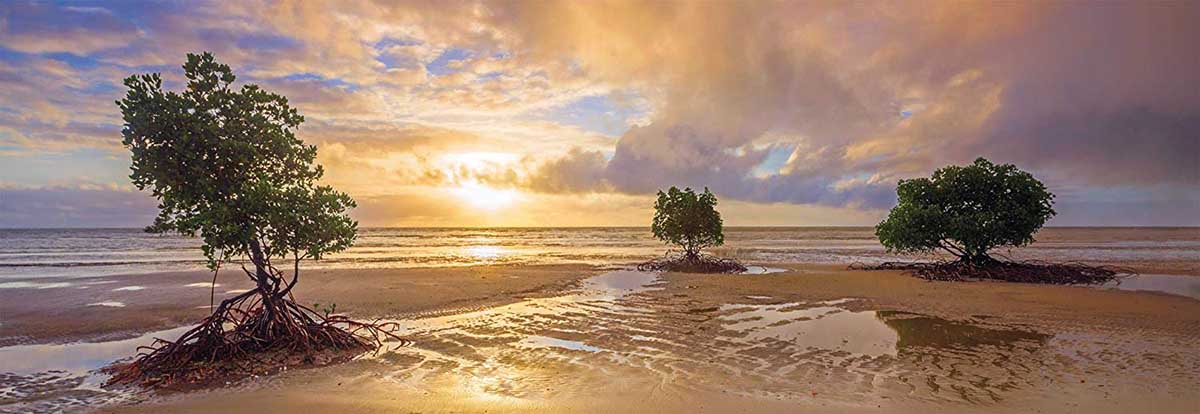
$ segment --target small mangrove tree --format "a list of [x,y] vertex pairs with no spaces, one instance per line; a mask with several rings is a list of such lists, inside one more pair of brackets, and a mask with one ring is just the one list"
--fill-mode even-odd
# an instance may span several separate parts
[[662,270],[701,273],[736,273],[746,271],[745,267],[735,261],[702,254],[701,249],[709,247],[721,246],[724,242],[722,218],[716,209],[717,199],[706,187],[703,193],[697,193],[690,188],[680,189],[673,186],[665,192],[658,191],[651,229],[655,238],[667,244],[679,247],[683,252],[674,255],[670,252],[664,257],[639,265],[640,270]]

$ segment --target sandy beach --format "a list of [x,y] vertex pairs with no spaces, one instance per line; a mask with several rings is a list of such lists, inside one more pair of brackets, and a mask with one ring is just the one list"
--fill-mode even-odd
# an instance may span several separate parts
[[[305,278],[299,301],[337,303],[339,311],[364,319],[385,318],[401,322],[401,334],[416,343],[335,366],[292,370],[203,391],[128,394],[81,390],[70,382],[6,394],[0,405],[5,412],[51,411],[88,401],[104,401],[100,412],[592,412],[787,412],[805,408],[826,412],[998,412],[1002,411],[1095,412],[1194,412],[1200,401],[1194,391],[1200,384],[1200,301],[1182,296],[1081,287],[982,282],[928,282],[891,271],[849,271],[837,265],[772,264],[774,273],[751,275],[656,274],[573,265],[311,271]],[[75,279],[60,288],[0,290],[0,311],[6,316],[0,331],[8,343],[53,343],[116,340],[183,325],[204,315],[209,288],[193,284],[212,276],[201,271]],[[249,287],[231,273],[223,277],[218,293]],[[10,375],[5,380],[15,389],[30,378]],[[87,304],[119,301],[123,307]]]
[[[141,333],[171,328],[194,322],[209,313],[212,273],[204,271],[122,275],[90,278],[37,280],[38,289],[0,289],[0,314],[4,315],[0,330],[0,346],[19,344],[111,340],[131,337]],[[582,265],[557,265],[553,266],[480,266],[443,268],[311,270],[304,272],[299,299],[306,303],[337,304],[339,312],[366,319],[385,317],[418,317],[430,312],[448,312],[507,303],[529,295],[550,294],[598,271]],[[220,272],[215,298],[217,302],[254,286],[240,270],[231,269]]]

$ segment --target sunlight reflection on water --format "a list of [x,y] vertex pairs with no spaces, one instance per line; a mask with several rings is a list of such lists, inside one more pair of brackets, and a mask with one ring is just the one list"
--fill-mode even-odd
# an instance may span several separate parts
[[479,259],[494,259],[503,255],[505,251],[503,248],[495,246],[482,245],[480,246],[471,246],[464,249],[467,256]]
[[[652,237],[648,228],[362,228],[352,248],[308,264],[312,268],[375,268],[453,266],[499,263],[549,264],[578,263],[601,265],[627,265],[661,255],[667,247]],[[175,270],[199,270],[205,267],[199,239],[146,234],[136,229],[74,229],[0,230],[0,278],[79,277]],[[755,264],[786,263],[871,263],[898,259],[878,245],[873,228],[746,228],[726,227],[726,244],[711,253]],[[1016,258],[1054,261],[1073,260],[1096,262],[1194,261],[1200,245],[1196,231],[1189,229],[1073,229],[1051,228],[1038,234],[1038,242],[1027,248],[1001,252]]]

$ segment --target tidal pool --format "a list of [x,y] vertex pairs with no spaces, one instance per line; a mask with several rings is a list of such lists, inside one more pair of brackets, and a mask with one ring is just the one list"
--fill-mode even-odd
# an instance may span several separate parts
[[1106,288],[1135,291],[1152,291],[1184,296],[1200,300],[1200,277],[1196,276],[1153,274],[1144,274],[1123,279],[1102,286]]
[[152,344],[156,338],[173,339],[190,329],[186,326],[177,328],[144,334],[130,339],[104,342],[85,342],[62,344],[19,345],[0,348],[0,412],[28,413],[45,412],[62,412],[103,403],[123,400],[132,396],[126,392],[104,390],[100,386],[108,377],[97,370],[117,361],[133,357],[138,347]]
[[19,281],[13,282],[0,282],[0,289],[47,289],[60,288],[72,286],[72,283],[66,282],[41,282]]
[[757,275],[778,273],[787,272],[787,269],[769,267],[758,265],[748,265],[746,270],[740,274]]
[[856,354],[875,356],[896,354],[897,333],[879,319],[874,311],[855,312],[833,306],[813,306],[800,303],[788,303],[776,305],[723,305],[720,310],[727,312],[719,318],[726,322],[723,327],[729,330],[744,333],[748,342],[762,341],[767,339],[788,342],[808,349],[841,350]]
[[878,310],[851,310],[859,299],[764,304],[765,296],[747,297],[733,303],[708,304],[683,295],[656,295],[662,283],[653,272],[615,271],[587,279],[576,294],[530,300],[468,313],[402,321],[402,335],[416,343],[369,359],[386,364],[385,379],[401,389],[420,389],[482,404],[542,401],[551,404],[568,400],[654,393],[653,398],[686,399],[690,395],[728,394],[754,398],[811,400],[815,394],[828,403],[859,406],[915,393],[953,401],[995,400],[1008,390],[1031,386],[1039,379],[1027,376],[1052,354],[1047,349],[1048,335],[1000,326],[979,326],[977,320],[954,321],[916,314]]

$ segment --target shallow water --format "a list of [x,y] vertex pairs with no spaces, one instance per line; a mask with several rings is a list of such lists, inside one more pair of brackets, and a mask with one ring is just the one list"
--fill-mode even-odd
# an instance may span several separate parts
[[898,334],[883,322],[875,311],[852,312],[835,306],[815,306],[799,303],[787,303],[776,305],[726,305],[719,309],[727,313],[718,317],[724,321],[723,328],[744,334],[745,343],[758,342],[767,339],[791,342],[808,349],[837,350],[868,356],[897,355]]
[[174,339],[191,327],[180,327],[172,329],[144,334],[130,339],[104,342],[86,342],[63,344],[43,344],[0,347],[0,412],[58,412],[128,399],[130,395],[124,392],[103,390],[100,386],[108,376],[96,371],[114,362],[135,355],[137,347],[151,345],[157,338]]
[[[308,266],[331,268],[379,268],[508,264],[583,263],[600,265],[636,263],[663,254],[666,245],[652,238],[648,228],[499,228],[495,229],[431,228],[361,228],[355,245],[345,252],[331,255]],[[0,279],[25,279],[45,277],[82,277],[178,270],[199,270],[205,268],[198,239],[167,235],[151,235],[135,229],[0,229]],[[1016,258],[1058,261],[1115,262],[1194,262],[1200,253],[1200,232],[1193,228],[1048,228],[1037,234],[1038,242],[1027,248],[997,252]],[[725,229],[725,245],[711,252],[751,263],[829,263],[876,262],[897,259],[878,244],[871,227],[827,228],[765,228],[729,227]]]
[[782,273],[787,271],[787,269],[777,268],[758,265],[747,265],[747,270],[740,274],[757,275],[778,273]]
[[1104,288],[1135,291],[1153,291],[1189,297],[1200,300],[1200,277],[1191,276],[1153,274],[1143,274],[1104,285]]
[[[882,398],[901,397],[915,392],[958,402],[997,398],[1013,388],[1032,387],[1037,380],[1024,374],[1041,368],[1042,359],[1051,360],[1046,335],[1014,328],[981,325],[981,321],[950,321],[923,315],[846,308],[858,302],[855,298],[809,303],[761,303],[771,299],[763,296],[711,306],[677,295],[666,297],[653,295],[660,283],[652,273],[624,271],[604,274],[586,281],[578,294],[528,300],[505,306],[461,314],[407,321],[401,334],[417,344],[371,358],[386,364],[385,377],[401,389],[421,389],[475,401],[556,401],[626,395],[630,398],[652,392],[659,398],[685,398],[696,393],[728,392],[773,399],[811,399],[819,393],[823,401],[850,406],[872,406]],[[937,389],[955,389],[952,393],[937,394]]]

